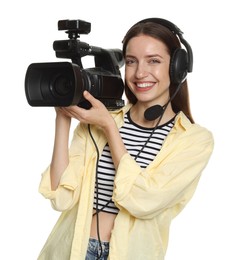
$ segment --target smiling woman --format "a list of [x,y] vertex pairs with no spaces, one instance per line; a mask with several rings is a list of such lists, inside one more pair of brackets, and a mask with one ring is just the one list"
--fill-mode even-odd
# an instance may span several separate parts
[[[192,122],[194,122],[191,113],[189,103],[188,90],[186,77],[188,72],[192,72],[193,62],[193,57],[192,50],[187,41],[183,38],[181,30],[175,25],[167,20],[156,18],[151,18],[140,21],[141,23],[137,23],[130,33],[125,36],[123,43],[123,51],[128,66],[126,66],[126,75],[129,70],[129,64],[134,62],[128,59],[128,50],[127,41],[129,45],[133,40],[137,41],[138,37],[145,36],[146,40],[151,37],[152,45],[148,44],[147,46],[152,49],[148,50],[144,41],[143,44],[147,52],[141,56],[145,58],[145,64],[149,64],[148,68],[156,67],[159,64],[158,68],[162,68],[165,64],[165,81],[170,76],[170,83],[164,82],[165,86],[168,87],[170,98],[167,103],[172,106],[172,107],[175,112],[183,111]],[[126,87],[126,94],[129,100],[134,104],[137,102],[136,96],[132,92],[130,87]],[[141,69],[141,64],[135,59],[137,65],[139,66],[135,69]],[[185,45],[186,50],[181,47],[179,40]],[[160,77],[157,74],[159,70],[153,70],[157,77]],[[138,27],[142,22],[146,25],[140,28]],[[166,104],[166,99],[164,104],[160,100],[160,105],[167,105]],[[157,28],[153,25],[157,23]],[[154,55],[156,59],[151,59]],[[175,37],[176,34],[179,38]],[[137,53],[141,49],[138,49]],[[150,60],[147,60],[148,56]],[[156,77],[156,82],[158,82]],[[143,50],[143,48],[139,47]]]
[[[113,259],[128,260],[132,259],[163,260],[167,251],[169,229],[172,219],[179,214],[192,197],[196,188],[202,172],[210,158],[213,148],[213,136],[208,130],[194,123],[190,110],[186,76],[192,69],[192,54],[191,49],[175,25],[166,20],[154,18],[139,22],[130,28],[123,40],[123,52],[126,63],[125,68],[125,89],[129,104],[119,110],[109,111],[101,102],[86,91],[82,94],[92,107],[88,110],[76,106],[56,108],[56,117],[54,146],[51,164],[43,174],[40,186],[40,192],[51,201],[54,208],[62,213],[40,254],[38,260]],[[145,117],[145,110],[157,106],[162,108],[160,113],[150,120]],[[78,122],[69,150],[68,147],[71,118],[75,118]],[[187,51],[181,48],[180,40],[186,45]]]
[[[52,47],[53,40],[62,40],[67,38],[65,33],[57,30],[57,20],[62,19],[81,19],[91,22],[91,34],[82,36],[79,40],[104,48],[121,48],[124,35],[133,24],[147,17],[163,17],[175,23],[183,31],[183,35],[193,48],[193,73],[188,73],[187,79],[191,110],[194,121],[211,130],[216,141],[215,148],[192,199],[180,215],[173,220],[170,229],[170,239],[166,255],[166,260],[208,260],[235,259],[234,241],[235,227],[235,213],[233,209],[235,194],[234,153],[235,141],[233,137],[234,99],[233,91],[235,54],[234,47],[235,36],[234,31],[235,20],[233,2],[232,0],[204,1],[200,9],[198,1],[179,0],[161,1],[151,0],[140,2],[131,0],[123,2],[119,1],[112,2],[108,0],[100,1],[95,0],[87,1],[42,0],[38,1],[24,0],[20,1],[0,1],[1,37],[1,128],[1,170],[2,184],[0,189],[2,210],[0,226],[2,241],[1,254],[3,259],[36,259],[44,243],[60,213],[50,208],[50,202],[42,198],[38,191],[38,186],[41,176],[41,172],[50,161],[54,138],[54,108],[30,107],[25,97],[24,84],[26,69],[31,62],[50,61],[58,62]],[[84,68],[94,68],[94,56],[83,57]],[[74,118],[71,125],[70,138],[78,121]],[[161,114],[162,106],[157,106],[151,114]],[[225,125],[230,125],[231,135]],[[124,80],[124,65],[121,70]],[[12,14],[13,9],[19,11]],[[122,98],[127,102],[124,94]],[[178,102],[173,100],[172,105]],[[77,259],[83,260],[79,255]]]

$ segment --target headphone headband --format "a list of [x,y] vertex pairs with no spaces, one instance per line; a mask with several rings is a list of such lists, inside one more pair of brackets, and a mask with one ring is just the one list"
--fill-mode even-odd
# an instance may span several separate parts
[[143,23],[152,22],[160,24],[166,27],[173,32],[173,33],[182,35],[183,33],[176,25],[169,21],[165,19],[161,18],[146,18],[148,19],[144,19],[138,22],[137,24],[139,23]]

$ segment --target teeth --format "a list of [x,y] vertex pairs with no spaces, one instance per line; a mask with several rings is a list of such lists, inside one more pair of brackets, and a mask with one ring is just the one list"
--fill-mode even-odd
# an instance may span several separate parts
[[137,85],[136,83],[137,87],[142,88],[150,87],[154,84],[150,83],[137,83]]

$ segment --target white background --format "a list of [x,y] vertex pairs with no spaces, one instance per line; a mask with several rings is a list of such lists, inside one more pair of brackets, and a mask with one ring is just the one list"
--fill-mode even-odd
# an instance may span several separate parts
[[0,158],[1,162],[0,193],[0,233],[1,243],[0,258],[8,260],[22,259],[27,260],[36,259],[59,214],[51,209],[50,204],[37,192],[41,173],[50,162],[54,135],[54,108],[31,108],[26,101],[24,90],[24,80],[26,69],[30,63],[46,61],[61,61],[56,58],[52,46],[53,41],[67,38],[66,33],[57,31],[57,21],[61,19],[81,19],[91,22],[91,34],[81,36],[81,40],[95,46],[106,48],[121,48],[121,41],[128,28],[139,20],[150,17],[162,17],[175,23],[184,33],[184,37],[190,44],[194,53],[194,72],[188,75],[192,110],[195,121],[213,131],[215,141],[215,149],[208,165],[204,172],[194,197],[182,213],[173,221],[166,260],[225,260],[235,259],[234,244],[235,225],[234,202],[235,171],[234,166],[234,81],[234,26],[235,22],[232,1],[227,0],[195,1],[179,0],[153,1],[149,0],[123,1],[102,0],[78,1],[46,0],[34,1],[30,0],[14,1],[8,0],[0,3],[0,114]]

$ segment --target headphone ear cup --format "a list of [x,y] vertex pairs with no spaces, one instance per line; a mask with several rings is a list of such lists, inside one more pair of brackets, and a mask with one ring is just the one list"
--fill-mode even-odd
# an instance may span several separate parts
[[175,50],[171,58],[170,67],[170,77],[171,83],[176,84],[178,84],[185,80],[188,70],[188,56],[186,50],[182,49],[183,48],[179,48]]

